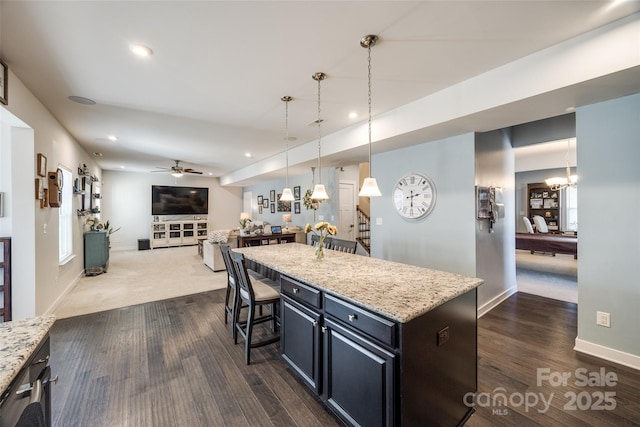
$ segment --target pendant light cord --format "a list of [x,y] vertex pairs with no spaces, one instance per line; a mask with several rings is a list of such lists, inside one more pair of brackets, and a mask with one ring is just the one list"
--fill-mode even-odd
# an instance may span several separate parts
[[319,184],[323,183],[322,182],[321,177],[321,122],[321,97],[320,99],[321,93],[321,78],[317,78],[318,85],[318,89],[317,93],[318,95],[317,112],[318,134],[318,158]]
[[289,140],[288,125],[288,108],[289,98],[285,96],[285,135],[286,157],[286,181],[285,188],[289,188],[288,184],[289,168],[288,145]]
[[369,177],[373,176],[372,175],[371,170],[371,162],[372,154],[371,150],[372,132],[372,95],[371,86],[372,88],[371,79],[371,43],[369,43],[367,49],[368,47],[368,125],[369,159]]

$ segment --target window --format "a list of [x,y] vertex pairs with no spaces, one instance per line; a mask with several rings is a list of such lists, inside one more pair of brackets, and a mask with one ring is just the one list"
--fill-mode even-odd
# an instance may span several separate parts
[[59,213],[59,264],[63,264],[73,258],[73,185],[73,180],[72,173],[64,167],[58,166],[62,171],[63,176],[62,199],[61,207],[58,209]]
[[565,225],[565,229],[568,230],[577,231],[578,224],[577,203],[577,187],[573,186],[574,187],[567,187],[565,190],[565,208],[566,206],[565,215],[566,221]]

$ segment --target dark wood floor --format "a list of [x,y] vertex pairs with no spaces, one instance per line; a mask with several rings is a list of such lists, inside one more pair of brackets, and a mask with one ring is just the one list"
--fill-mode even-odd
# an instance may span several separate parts
[[[51,332],[52,368],[61,379],[53,389],[53,426],[330,426],[339,424],[323,406],[291,373],[279,359],[277,345],[253,349],[251,366],[244,366],[242,345],[233,346],[228,327],[222,323],[222,291],[205,293],[56,321]],[[504,407],[480,404],[467,426],[640,426],[640,372],[576,353],[572,350],[576,333],[576,305],[518,293],[479,320],[479,347],[478,392],[493,396],[503,388],[502,394],[542,393],[547,401],[553,392],[551,408],[543,414],[542,402],[526,411],[524,406],[511,405]],[[579,367],[591,372],[599,371],[600,367],[617,374],[619,381],[616,387],[573,387],[573,375],[567,387],[536,386],[536,368],[548,368],[552,371],[573,373]],[[617,408],[611,411],[565,410],[566,392],[595,392],[614,391]]]

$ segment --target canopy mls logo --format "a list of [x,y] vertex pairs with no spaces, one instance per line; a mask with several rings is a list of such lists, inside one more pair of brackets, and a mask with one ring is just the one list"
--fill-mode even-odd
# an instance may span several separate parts
[[[562,393],[565,402],[563,406],[564,411],[587,410],[599,411],[606,410],[610,411],[615,409],[617,404],[615,391],[600,389],[606,387],[616,387],[618,382],[618,375],[614,372],[608,372],[602,367],[597,371],[590,371],[586,368],[578,368],[574,371],[553,371],[549,368],[537,368],[536,375],[536,387],[550,386],[555,388],[559,387],[598,388],[593,391],[585,390],[577,392],[572,390]],[[472,392],[465,394],[463,401],[467,407],[492,408],[492,415],[504,416],[509,414],[509,408],[517,408],[524,407],[526,413],[534,409],[541,413],[547,413],[555,397],[555,392],[550,393],[547,397],[544,392],[516,392],[508,393],[504,387],[497,387],[491,392],[476,393]]]

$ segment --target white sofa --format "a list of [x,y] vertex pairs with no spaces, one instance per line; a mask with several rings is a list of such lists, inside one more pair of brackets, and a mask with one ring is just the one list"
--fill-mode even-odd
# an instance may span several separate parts
[[[215,272],[227,270],[226,269],[219,244],[210,243],[208,239],[203,242],[203,260],[205,265]],[[237,247],[237,231],[233,230],[229,235],[227,240],[230,247]]]

